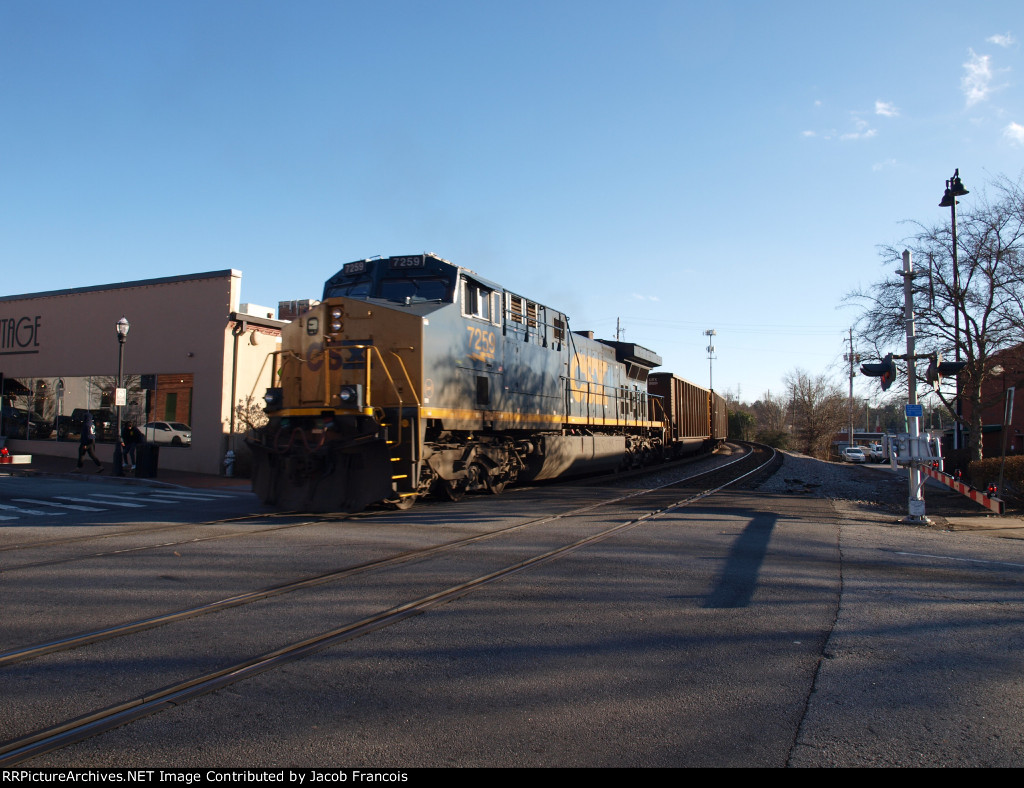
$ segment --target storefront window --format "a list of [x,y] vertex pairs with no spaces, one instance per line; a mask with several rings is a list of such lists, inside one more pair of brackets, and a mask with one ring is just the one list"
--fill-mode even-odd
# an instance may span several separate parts
[[[82,377],[23,378],[2,378],[2,415],[0,434],[10,438],[36,440],[79,441],[86,412],[91,413],[97,430],[97,442],[115,442],[117,429],[117,410],[115,406],[116,376],[86,376]],[[191,416],[193,377],[192,373],[164,374],[126,375],[124,380],[127,396],[126,404],[122,409],[122,425],[131,421],[149,441],[176,447],[191,446]]]

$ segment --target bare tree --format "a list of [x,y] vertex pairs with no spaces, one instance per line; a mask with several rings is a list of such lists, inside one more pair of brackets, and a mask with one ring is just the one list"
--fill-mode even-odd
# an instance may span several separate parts
[[787,423],[788,404],[783,397],[766,392],[761,399],[752,404],[752,409],[757,421],[758,426],[761,431],[778,433],[785,431]]
[[832,439],[843,427],[847,419],[847,400],[840,387],[825,375],[814,376],[800,368],[787,374],[785,381],[789,393],[797,447],[803,453],[820,458],[827,458]]
[[[938,353],[952,361],[959,345],[961,358],[967,364],[960,376],[961,397],[970,402],[969,418],[964,421],[969,433],[971,459],[982,458],[982,385],[997,364],[992,355],[1024,340],[1024,227],[1024,187],[1002,176],[991,186],[993,197],[981,191],[962,201],[957,223],[957,264],[954,277],[952,222],[948,221],[931,226],[916,224],[918,231],[899,246],[882,247],[882,258],[897,261],[903,249],[911,250],[916,270],[926,275],[914,278],[917,354]],[[901,345],[905,335],[903,279],[899,274],[848,295],[849,300],[863,304],[865,310],[857,324],[858,336],[875,347],[879,357]],[[939,396],[953,420],[956,416],[955,395],[940,392]]]

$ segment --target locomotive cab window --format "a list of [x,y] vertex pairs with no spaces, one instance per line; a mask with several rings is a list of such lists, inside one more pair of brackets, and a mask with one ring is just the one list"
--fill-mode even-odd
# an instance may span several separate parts
[[491,290],[469,279],[463,279],[463,306],[462,311],[465,316],[489,320],[491,316]]

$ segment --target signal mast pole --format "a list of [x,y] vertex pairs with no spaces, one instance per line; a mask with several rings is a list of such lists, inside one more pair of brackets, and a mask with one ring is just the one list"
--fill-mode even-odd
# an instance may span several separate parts
[[[916,329],[913,305],[913,264],[910,250],[905,250],[902,254],[903,269],[901,273],[904,279],[906,333],[908,376],[908,397],[907,416],[910,447],[918,447],[919,427],[915,352],[916,348]],[[909,470],[908,516],[903,522],[914,524],[926,524],[930,522],[925,514],[925,504],[922,492],[923,483],[919,460],[911,459]],[[915,450],[911,448],[912,456]]]

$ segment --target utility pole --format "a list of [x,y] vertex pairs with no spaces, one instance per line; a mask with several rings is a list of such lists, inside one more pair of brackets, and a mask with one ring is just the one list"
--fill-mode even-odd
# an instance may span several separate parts
[[854,442],[853,438],[854,426],[854,412],[853,383],[855,375],[855,363],[859,363],[860,359],[859,354],[855,354],[853,347],[852,326],[849,330],[849,353],[843,356],[849,363],[849,419],[848,442],[851,447]]
[[708,329],[703,332],[708,338],[709,344],[707,348],[709,364],[709,389],[714,392],[713,381],[712,362],[714,358],[715,346],[711,344],[716,333],[715,329]]

